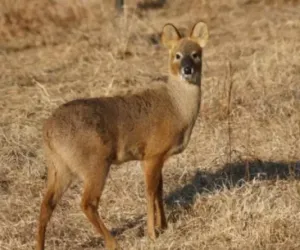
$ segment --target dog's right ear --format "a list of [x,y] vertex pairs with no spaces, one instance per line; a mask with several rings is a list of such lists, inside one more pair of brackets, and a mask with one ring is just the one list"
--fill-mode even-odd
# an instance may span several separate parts
[[169,23],[164,25],[161,37],[161,40],[164,46],[170,50],[172,49],[181,38],[181,36],[178,30],[173,24]]
[[197,22],[193,27],[191,31],[190,38],[197,42],[202,48],[205,47],[205,46],[207,43],[209,35],[208,31],[207,24],[203,22]]

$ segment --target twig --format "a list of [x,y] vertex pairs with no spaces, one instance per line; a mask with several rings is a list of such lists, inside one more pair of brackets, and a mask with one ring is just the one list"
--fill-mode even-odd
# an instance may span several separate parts
[[228,157],[227,161],[230,165],[232,162],[232,130],[231,123],[232,125],[231,108],[232,90],[233,85],[232,74],[232,65],[230,61],[228,63],[228,71],[229,87],[228,91],[227,110],[227,121],[228,139],[228,153],[227,155]]
[[227,122],[228,140],[228,150],[227,157],[228,155],[227,162],[230,167],[230,180],[232,184],[232,182],[232,140],[232,128],[231,123],[232,125],[231,108],[232,90],[233,85],[232,74],[233,74],[232,69],[232,65],[230,59],[228,62],[228,70],[227,79],[229,82],[228,96],[227,103]]

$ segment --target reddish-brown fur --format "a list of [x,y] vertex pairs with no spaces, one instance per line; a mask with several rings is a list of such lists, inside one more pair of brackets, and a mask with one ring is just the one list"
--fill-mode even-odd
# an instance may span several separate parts
[[[46,226],[57,203],[70,184],[74,177],[80,178],[84,184],[84,190],[81,205],[83,211],[99,233],[103,236],[107,249],[117,249],[117,243],[103,223],[97,210],[100,199],[111,164],[118,164],[132,160],[142,160],[144,166],[147,201],[147,226],[149,238],[156,238],[155,228],[166,229],[167,223],[163,206],[163,185],[162,168],[165,160],[171,155],[182,152],[187,145],[196,119],[199,111],[201,92],[201,58],[202,50],[208,38],[207,29],[204,23],[199,22],[193,27],[190,37],[182,38],[175,27],[170,24],[165,25],[162,35],[162,41],[169,50],[170,54],[170,78],[167,84],[162,83],[150,89],[131,95],[74,100],[59,107],[44,124],[44,143],[48,169],[48,178],[47,189],[41,207],[37,237],[37,250],[44,249]],[[176,53],[180,53],[183,58],[188,57],[192,58],[193,53],[197,53],[199,57],[190,60],[195,70],[193,77],[188,80],[182,79],[180,61],[175,58]]]

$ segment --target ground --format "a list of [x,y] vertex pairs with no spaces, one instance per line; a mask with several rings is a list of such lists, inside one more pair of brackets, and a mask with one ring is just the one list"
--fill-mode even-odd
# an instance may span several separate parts
[[[79,0],[51,1],[44,0],[18,1],[0,0],[0,248],[4,250],[34,249],[37,219],[46,181],[46,168],[42,149],[41,130],[43,121],[59,105],[74,98],[102,96],[128,92],[143,87],[151,87],[152,81],[165,81],[168,72],[167,63],[168,52],[160,45],[159,36],[163,25],[168,22],[174,23],[184,32],[198,20],[207,22],[210,32],[210,39],[203,56],[203,97],[201,109],[188,148],[181,154],[170,159],[164,166],[164,198],[169,227],[154,243],[144,233],[146,222],[146,206],[142,169],[138,161],[112,167],[100,205],[99,211],[123,249],[300,249],[300,184],[298,180],[300,173],[300,73],[300,6],[298,1],[270,0],[189,1],[177,0],[167,1],[163,6],[147,3],[136,8],[136,1],[128,1],[123,16],[114,10],[114,1]],[[59,204],[48,227],[46,242],[47,249],[103,249],[103,241],[95,232],[80,209],[81,185],[79,181],[72,185]]]

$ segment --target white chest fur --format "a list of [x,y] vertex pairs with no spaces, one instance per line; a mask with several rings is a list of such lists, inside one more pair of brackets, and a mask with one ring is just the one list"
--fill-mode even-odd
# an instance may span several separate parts
[[189,124],[194,122],[197,116],[199,110],[201,94],[200,91],[201,91],[199,86],[185,82],[183,82],[176,80],[178,81],[174,81],[168,85],[169,92],[171,96],[173,104],[175,108],[178,112],[181,117],[183,123],[188,126]]
[[176,145],[173,145],[169,152],[170,155],[180,153],[185,149],[188,144],[192,131],[195,121],[197,117],[200,106],[201,91],[199,86],[191,84],[184,82],[174,82],[169,85],[169,92],[171,96],[173,104],[179,115],[179,121],[182,125],[182,132],[181,130],[182,135],[178,136],[181,138]]

